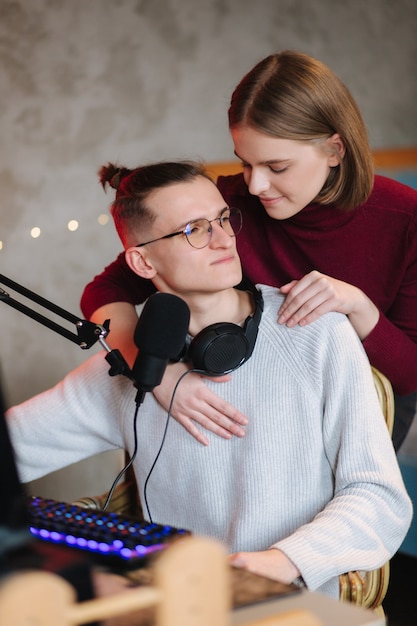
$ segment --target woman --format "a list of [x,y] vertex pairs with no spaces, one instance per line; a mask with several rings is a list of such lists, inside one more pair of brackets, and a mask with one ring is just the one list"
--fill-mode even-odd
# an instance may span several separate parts
[[[275,285],[287,296],[278,314],[278,324],[309,324],[329,310],[346,313],[362,341],[371,363],[390,379],[396,393],[396,405],[406,416],[397,411],[393,438],[395,447],[399,448],[413,419],[417,381],[417,192],[392,180],[374,175],[371,152],[363,119],[349,91],[327,66],[307,55],[288,51],[266,57],[244,77],[234,91],[229,112],[229,124],[237,156],[242,160],[243,175],[220,177],[218,186],[229,206],[237,206],[243,211],[243,227],[237,241],[244,272],[252,281]],[[131,340],[137,319],[134,305],[143,301],[149,294],[148,288],[127,267],[121,256],[86,288],[81,303],[84,314],[96,321],[111,318],[111,342],[132,362],[136,351]],[[219,399],[195,375],[177,395],[172,414],[201,442],[207,444],[209,439],[197,428],[196,423],[221,436],[244,435],[245,416]],[[163,383],[154,393],[161,403],[167,408],[180,365],[169,367]]]

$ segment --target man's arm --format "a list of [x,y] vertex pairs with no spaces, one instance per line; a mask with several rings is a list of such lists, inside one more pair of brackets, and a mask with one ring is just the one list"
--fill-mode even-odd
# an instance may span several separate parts
[[113,379],[108,374],[109,367],[101,351],[74,370],[54,387],[8,410],[6,416],[11,439],[15,451],[20,479],[26,483],[98,453],[124,446],[116,417],[120,411],[120,395],[118,391],[119,384],[126,387],[126,383],[134,389],[131,381],[122,382],[122,378]]

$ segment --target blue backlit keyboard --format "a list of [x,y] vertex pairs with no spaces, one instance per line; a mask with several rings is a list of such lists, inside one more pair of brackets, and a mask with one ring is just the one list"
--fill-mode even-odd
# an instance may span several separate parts
[[163,549],[173,541],[191,534],[187,530],[148,522],[112,512],[96,511],[76,505],[38,497],[32,497],[28,506],[30,530],[33,536],[41,540],[82,550],[96,562],[118,568],[127,569],[143,567],[151,554]]

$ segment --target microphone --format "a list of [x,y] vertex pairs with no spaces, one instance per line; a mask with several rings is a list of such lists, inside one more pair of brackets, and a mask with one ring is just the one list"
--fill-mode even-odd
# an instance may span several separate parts
[[190,311],[184,300],[172,294],[158,292],[150,296],[145,304],[134,333],[134,341],[139,351],[132,369],[132,375],[135,386],[138,390],[135,403],[141,403],[146,392],[151,391],[160,384],[169,360],[178,360],[184,348],[190,317]]

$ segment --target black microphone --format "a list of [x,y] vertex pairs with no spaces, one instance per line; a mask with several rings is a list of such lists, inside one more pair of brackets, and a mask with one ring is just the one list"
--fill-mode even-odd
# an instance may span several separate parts
[[185,301],[174,295],[166,293],[155,293],[149,297],[145,304],[134,333],[134,341],[139,351],[132,369],[133,380],[138,392],[135,403],[141,403],[146,392],[151,391],[160,384],[169,360],[178,360],[184,348],[190,317],[190,311]]

